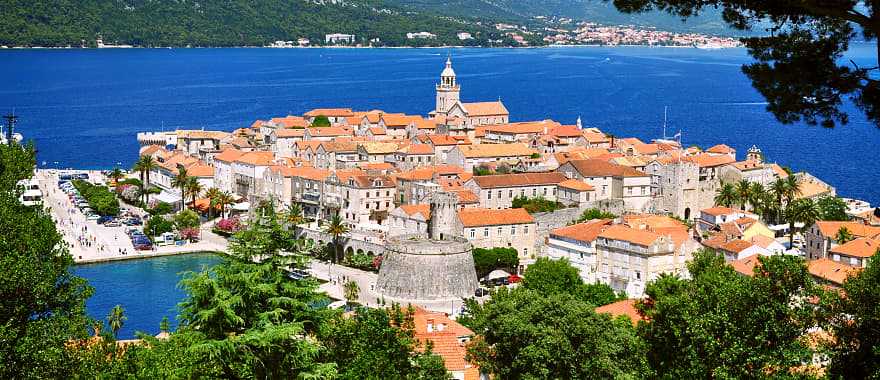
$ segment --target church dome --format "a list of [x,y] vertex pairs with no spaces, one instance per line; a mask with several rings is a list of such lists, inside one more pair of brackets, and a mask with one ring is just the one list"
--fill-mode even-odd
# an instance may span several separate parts
[[451,59],[447,58],[446,65],[444,69],[441,74],[441,77],[452,77],[457,76],[452,68]]

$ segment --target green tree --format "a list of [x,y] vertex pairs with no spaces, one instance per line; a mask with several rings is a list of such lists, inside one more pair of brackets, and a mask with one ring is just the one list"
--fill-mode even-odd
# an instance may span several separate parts
[[558,293],[546,296],[532,289],[518,288],[513,290],[503,289],[494,292],[491,298],[481,305],[472,299],[466,302],[466,314],[459,320],[479,335],[468,347],[468,359],[480,366],[481,370],[503,379],[636,378],[648,377],[650,369],[646,360],[646,344],[637,335],[630,321],[613,318],[606,314],[596,314],[592,305],[567,293]]
[[503,247],[497,247],[492,249],[476,248],[473,249],[473,256],[477,275],[481,278],[486,276],[492,271],[496,269],[502,269],[512,273],[515,272],[519,264],[518,253],[515,248]]
[[837,341],[831,348],[831,362],[828,369],[831,378],[860,379],[877,378],[880,374],[880,314],[880,251],[870,258],[865,269],[856,275],[849,277],[842,287],[842,293],[829,293],[829,308],[831,316],[828,321],[830,325],[830,331]]
[[284,212],[283,217],[284,223],[292,228],[302,223],[306,220],[303,216],[302,207],[297,203],[291,203]]
[[158,202],[154,208],[147,210],[150,215],[155,216],[167,215],[173,212],[173,206],[168,203],[164,202]]
[[124,323],[127,319],[127,316],[125,316],[125,312],[121,305],[117,305],[112,308],[107,316],[107,322],[115,338],[118,336],[118,331],[123,327]]
[[185,186],[187,195],[188,193],[191,198],[193,208],[194,207],[197,199],[204,190],[203,186],[196,177],[188,177]]
[[118,185],[119,181],[125,177],[125,174],[118,168],[114,168],[108,175],[109,179],[113,180],[114,184]]
[[189,228],[198,228],[200,224],[200,219],[199,215],[195,212],[191,210],[184,210],[174,216],[174,224],[178,230],[181,230]]
[[333,258],[333,263],[341,262],[341,246],[340,237],[344,236],[349,233],[349,228],[337,212],[331,219],[325,228],[325,232],[333,236],[334,253]]
[[855,238],[851,231],[845,226],[841,226],[838,230],[834,238],[835,241],[839,244],[844,244],[855,239]]
[[219,194],[216,200],[217,206],[221,208],[221,217],[226,217],[226,207],[234,204],[234,199],[232,195],[228,192],[223,191]]
[[164,316],[160,323],[160,332],[169,333],[170,331],[170,325],[169,320],[167,316]]
[[319,115],[314,118],[314,119],[311,124],[312,127],[330,127],[331,123],[328,117],[323,115]]
[[825,196],[818,199],[817,204],[820,210],[820,220],[827,221],[848,221],[850,218],[846,212],[847,208],[846,202],[841,198],[834,196]]
[[357,302],[359,295],[360,289],[358,285],[355,281],[347,281],[343,286],[343,291],[345,300],[348,305],[351,305]]
[[649,344],[648,357],[658,378],[743,378],[786,377],[791,369],[811,361],[813,352],[806,346],[803,338],[816,324],[816,307],[808,301],[821,294],[802,260],[791,256],[759,257],[760,263],[752,276],[741,275],[725,264],[723,257],[711,250],[697,252],[688,267],[692,279],[688,280],[666,275],[648,284],[646,291],[647,298],[640,304],[641,311],[650,322],[639,324],[639,335]]
[[22,206],[18,201],[19,191],[16,182],[31,177],[35,166],[35,154],[32,145],[23,146],[14,144],[0,146],[0,343],[0,379],[68,378],[75,363],[64,347],[72,339],[84,339],[87,335],[88,318],[85,313],[85,301],[93,292],[84,279],[72,275],[69,270],[74,261],[51,217],[44,209]]
[[132,170],[140,173],[141,187],[141,194],[145,197],[143,201],[145,204],[149,202],[148,194],[145,190],[149,188],[150,182],[150,172],[158,167],[158,163],[150,155],[145,155],[140,157],[134,166]]
[[795,226],[796,223],[802,223],[803,225],[802,229],[806,229],[813,225],[816,221],[820,220],[821,215],[821,211],[816,203],[812,199],[806,198],[799,198],[801,199],[796,199],[788,204],[785,211],[785,215],[790,225],[790,246],[793,242],[793,238],[798,229]]
[[361,379],[366,377],[378,379],[450,379],[441,358],[431,353],[430,346],[423,346],[414,337],[413,309],[403,309],[397,304],[388,309],[357,308],[353,316],[333,318],[323,325],[318,336],[323,344],[321,360],[328,362],[339,363],[339,378],[344,379]]
[[874,75],[878,67],[862,67],[841,59],[852,40],[863,39],[875,42],[880,29],[877,17],[880,12],[880,4],[875,2],[845,1],[832,2],[817,0],[754,1],[746,0],[617,0],[613,3],[623,12],[643,12],[655,9],[662,10],[685,18],[698,14],[705,8],[722,8],[724,21],[737,29],[748,29],[757,24],[770,23],[768,35],[742,39],[755,61],[742,67],[742,71],[752,80],[753,85],[769,102],[768,108],[782,123],[792,123],[802,120],[809,124],[832,127],[837,123],[848,123],[848,116],[841,106],[848,96],[872,122],[880,123],[880,86]]
[[144,228],[144,233],[149,236],[158,236],[164,233],[168,232],[172,232],[174,229],[174,223],[162,216],[154,215],[145,223]]
[[608,285],[602,284],[585,284],[581,278],[578,269],[571,266],[567,259],[554,260],[549,258],[540,258],[527,267],[523,277],[522,287],[534,291],[545,296],[562,293],[566,293],[595,306],[602,306],[620,299]]
[[738,201],[738,196],[736,188],[731,184],[725,183],[717,191],[714,199],[714,203],[721,206],[730,207]]
[[189,178],[186,168],[179,164],[177,175],[172,179],[171,186],[180,189],[181,193],[181,200],[180,209],[181,211],[186,209],[185,201],[187,194]]
[[735,188],[737,203],[739,203],[742,210],[746,210],[746,207],[752,197],[751,189],[752,191],[751,183],[744,179],[738,182],[735,186]]
[[541,196],[530,198],[523,196],[517,196],[512,201],[512,208],[524,208],[528,213],[549,212],[564,208],[564,206],[561,202],[547,200]]
[[580,223],[591,220],[600,219],[613,219],[617,218],[617,215],[594,208],[584,210],[580,216],[574,223]]

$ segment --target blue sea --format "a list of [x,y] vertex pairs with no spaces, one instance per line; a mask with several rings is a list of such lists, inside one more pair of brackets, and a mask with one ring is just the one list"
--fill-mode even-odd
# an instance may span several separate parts
[[[681,130],[684,144],[707,147],[721,142],[734,147],[742,154],[755,143],[770,160],[812,173],[836,186],[842,195],[880,202],[880,190],[871,178],[880,171],[877,149],[880,144],[880,131],[853,109],[851,123],[832,130],[802,125],[780,125],[766,109],[765,101],[739,69],[751,60],[744,49],[702,50],[689,48],[583,47],[528,49],[192,49],[12,50],[0,50],[0,111],[19,114],[19,130],[37,143],[40,164],[51,167],[100,168],[131,165],[137,154],[136,132],[178,128],[231,130],[249,125],[255,120],[303,112],[316,107],[345,107],[425,114],[434,107],[434,87],[447,55],[451,53],[465,101],[502,99],[511,113],[511,119],[519,121],[550,118],[572,124],[579,115],[587,125],[598,127],[617,136],[635,136],[645,140],[661,137],[664,105],[669,107],[669,134]],[[855,45],[846,58],[865,66],[876,65],[874,45]]]
[[185,298],[185,291],[177,286],[184,273],[192,271],[197,272],[218,264],[221,260],[219,256],[208,254],[192,254],[186,255],[82,265],[73,268],[73,274],[87,279],[96,292],[87,301],[87,313],[93,318],[105,321],[110,310],[117,304],[124,308],[127,319],[118,334],[120,339],[130,339],[135,337],[135,332],[142,332],[152,335],[158,334],[161,320],[167,316],[172,328],[176,328],[178,313],[177,304]]
[[[425,114],[434,107],[434,87],[447,55],[451,53],[464,101],[503,100],[515,122],[551,118],[571,125],[580,116],[585,124],[619,136],[633,136],[646,140],[662,137],[664,107],[669,106],[669,135],[681,130],[683,144],[706,147],[723,142],[743,154],[753,143],[762,149],[767,159],[800,170],[806,170],[836,186],[841,195],[880,203],[880,190],[874,177],[880,172],[878,154],[880,131],[850,106],[851,124],[834,129],[778,123],[765,109],[767,104],[741,72],[741,66],[751,60],[744,49],[705,50],[681,48],[580,47],[532,49],[117,49],[88,50],[0,50],[0,113],[15,112],[19,117],[18,130],[36,143],[40,166],[60,168],[96,168],[129,167],[137,156],[136,132],[182,128],[231,130],[251,125],[254,120],[305,112],[318,107],[345,107]],[[178,273],[216,263],[216,258],[201,256],[177,257],[76,267],[75,273],[87,278],[97,290],[88,305],[91,316],[103,318],[116,303],[125,306],[129,319],[119,336],[132,337],[135,330],[156,334],[162,315],[173,319],[184,292],[177,288]],[[874,45],[855,45],[846,57],[864,67],[876,65]]]

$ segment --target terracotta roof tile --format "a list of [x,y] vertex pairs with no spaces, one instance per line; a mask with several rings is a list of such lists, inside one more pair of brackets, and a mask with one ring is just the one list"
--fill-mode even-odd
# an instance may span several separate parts
[[880,241],[868,238],[859,238],[835,247],[830,250],[830,252],[853,257],[867,258],[872,256],[880,250]]
[[852,267],[826,258],[816,260],[812,260],[807,263],[808,271],[814,276],[831,282],[840,285],[844,283],[849,275],[854,275],[861,271],[861,268]]
[[399,206],[402,211],[411,217],[415,216],[416,214],[420,214],[426,220],[430,219],[430,204],[407,204]]
[[567,163],[574,167],[579,174],[585,177],[603,177],[607,176],[616,177],[644,177],[649,175],[639,171],[630,167],[615,164],[599,159],[591,159],[589,160],[572,160]]
[[736,151],[732,148],[731,147],[724,144],[718,144],[707,149],[706,152],[711,153],[722,154],[726,154],[735,153]]
[[258,166],[267,166],[271,164],[274,159],[274,152],[254,151],[252,152],[246,152],[234,161],[238,162]]
[[607,228],[613,221],[609,219],[598,219],[572,225],[556,229],[551,231],[550,236],[552,237],[556,236],[583,242],[591,242],[595,241],[599,234]]
[[754,277],[754,268],[761,264],[757,255],[753,255],[741,259],[730,261],[729,264],[736,271],[742,274],[750,277]]
[[527,224],[535,222],[534,218],[524,209],[520,208],[514,209],[490,209],[469,208],[458,211],[458,216],[464,227],[473,227],[518,224]]
[[478,158],[501,157],[510,157],[529,156],[538,152],[521,143],[512,143],[510,144],[489,144],[467,145],[460,145],[458,147],[466,158]]
[[231,162],[236,160],[244,154],[244,153],[236,149],[232,148],[227,148],[219,154],[214,157],[214,161]]
[[642,246],[647,247],[654,243],[656,241],[662,237],[658,234],[645,230],[634,229],[624,225],[614,225],[600,233],[599,237],[611,240],[625,241]]
[[567,180],[563,173],[553,172],[545,173],[528,173],[506,174],[495,175],[477,176],[472,179],[479,187],[484,189],[493,188],[546,185],[554,185]]
[[325,116],[330,117],[350,117],[355,115],[350,108],[317,108],[319,109],[314,109],[305,113],[304,116],[309,117]]
[[509,112],[503,104],[503,103],[499,101],[493,102],[482,102],[462,103],[462,105],[467,112],[469,117],[490,116],[502,116],[509,115]]
[[558,184],[559,187],[579,191],[594,191],[594,187],[582,181],[571,179],[569,180],[566,180]]
[[626,299],[595,308],[595,312],[601,314],[605,313],[610,314],[615,317],[622,316],[628,317],[634,325],[645,318],[637,311],[636,307],[637,300],[631,299]]

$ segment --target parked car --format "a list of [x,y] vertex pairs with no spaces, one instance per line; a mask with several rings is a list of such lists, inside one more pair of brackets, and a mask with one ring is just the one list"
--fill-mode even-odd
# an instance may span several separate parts
[[87,220],[90,221],[97,221],[100,217],[96,214],[87,214],[86,217]]

